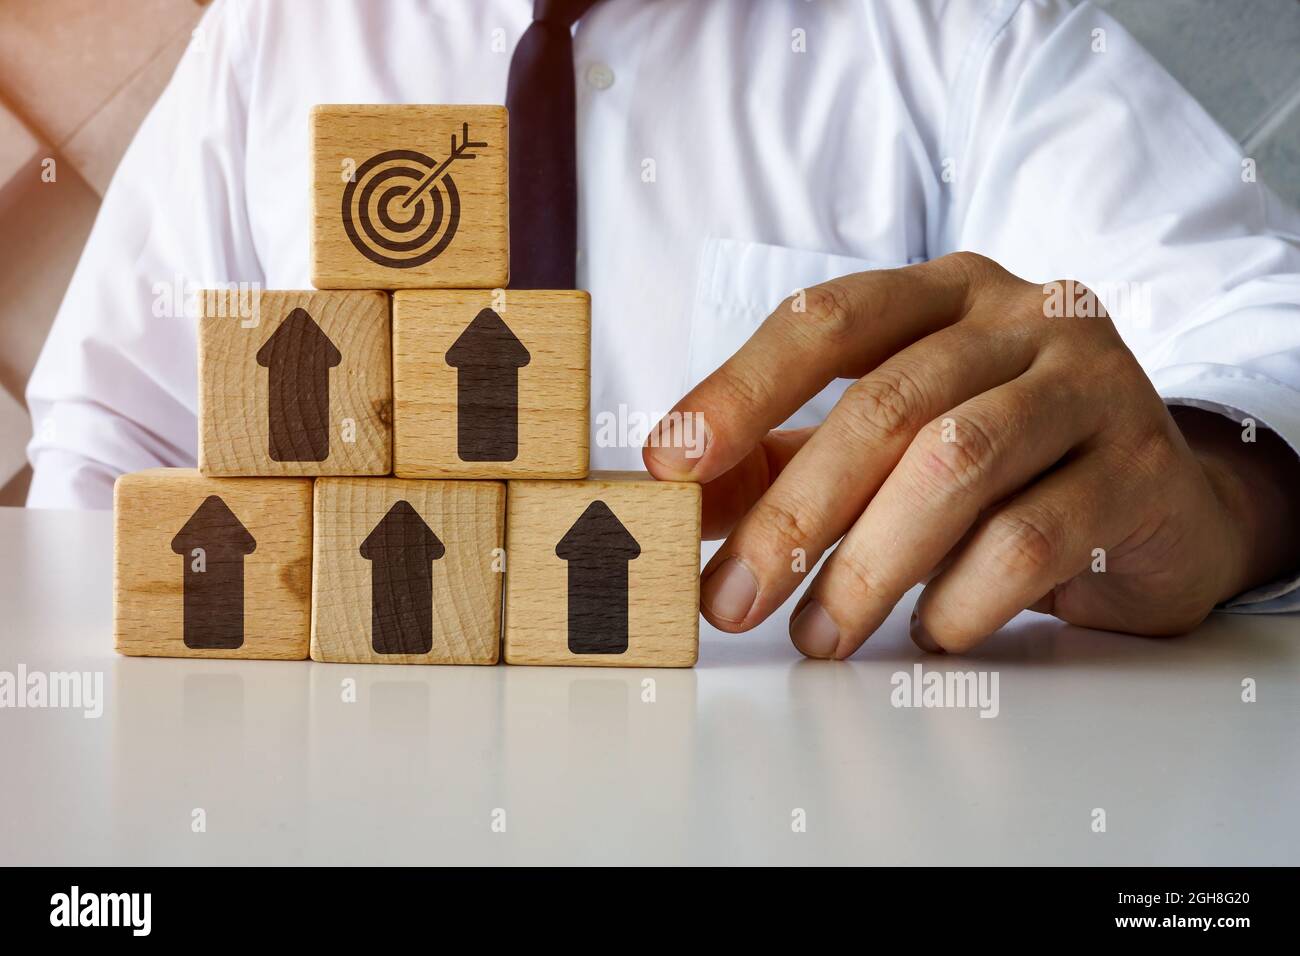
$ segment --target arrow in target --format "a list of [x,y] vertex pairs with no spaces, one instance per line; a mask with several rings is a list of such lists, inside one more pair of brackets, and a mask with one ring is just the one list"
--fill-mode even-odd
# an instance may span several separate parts
[[469,139],[469,129],[467,122],[463,124],[461,145],[457,145],[456,133],[451,134],[451,151],[449,156],[423,179],[403,200],[399,205],[399,209],[405,209],[438,180],[453,162],[459,159],[475,159],[477,154],[467,151],[471,149],[485,148],[489,145],[484,141],[474,142]]

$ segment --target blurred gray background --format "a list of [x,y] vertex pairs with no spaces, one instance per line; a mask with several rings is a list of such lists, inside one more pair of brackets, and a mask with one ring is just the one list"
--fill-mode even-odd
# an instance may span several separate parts
[[[204,0],[0,0],[0,505],[22,504],[30,478],[23,451],[31,430],[22,392],[117,162],[138,125],[168,79],[202,11]],[[1131,31],[1243,146],[1243,155],[1255,158],[1259,177],[1300,207],[1300,0],[1096,0]],[[58,160],[58,183],[40,183],[40,161],[48,156]]]
[[1260,177],[1296,206],[1300,206],[1300,0],[1093,0],[1123,23],[1243,147],[1243,155],[1255,158]]

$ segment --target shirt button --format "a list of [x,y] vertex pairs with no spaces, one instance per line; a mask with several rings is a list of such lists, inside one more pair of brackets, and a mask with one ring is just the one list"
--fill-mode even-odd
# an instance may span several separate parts
[[614,83],[615,77],[613,70],[607,65],[603,63],[592,63],[586,73],[587,84],[598,90],[608,89]]

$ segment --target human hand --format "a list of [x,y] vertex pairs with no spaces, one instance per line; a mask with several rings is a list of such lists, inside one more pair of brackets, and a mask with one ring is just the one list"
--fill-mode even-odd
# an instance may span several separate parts
[[[842,538],[791,616],[791,639],[807,656],[845,658],[858,649],[911,587],[928,581],[912,618],[912,639],[925,650],[965,652],[1027,607],[1079,625],[1151,635],[1180,633],[1197,625],[1219,602],[1297,566],[1296,507],[1285,487],[1296,478],[1295,456],[1273,436],[1258,449],[1245,448],[1231,420],[1189,410],[1186,436],[1107,317],[1048,318],[1045,287],[1022,281],[984,257],[962,252],[924,264],[845,276],[786,300],[736,354],[680,401],[644,450],[645,465],[658,478],[703,482],[706,537],[727,537],[702,574],[702,613],[722,631],[746,632],[784,603],[825,550]],[[772,430],[835,378],[856,378],[820,427],[790,431]],[[683,413],[698,415],[706,431],[703,453],[691,458],[671,432]]]

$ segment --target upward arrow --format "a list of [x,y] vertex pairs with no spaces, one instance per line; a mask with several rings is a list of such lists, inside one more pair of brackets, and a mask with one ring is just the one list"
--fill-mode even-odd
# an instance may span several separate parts
[[171,547],[174,552],[183,556],[183,639],[186,647],[209,649],[234,649],[242,646],[244,635],[244,557],[255,550],[257,542],[219,496],[211,495],[203,501],[172,540]]
[[568,648],[573,654],[621,654],[628,649],[628,563],[641,555],[640,545],[603,501],[598,500],[591,503],[556,545],[555,554],[568,563]]
[[329,456],[329,370],[342,362],[342,355],[305,309],[295,308],[261,347],[256,356],[259,365],[268,368],[268,406],[269,456],[274,461],[324,461]]
[[360,548],[361,557],[372,562],[372,646],[376,654],[427,654],[432,648],[432,562],[443,558],[445,546],[406,500],[399,500],[394,504],[366,538]]
[[457,424],[458,432],[458,455],[462,461],[512,461],[518,456],[518,368],[528,365],[532,356],[496,312],[490,308],[483,308],[446,352],[446,363],[458,370]]

